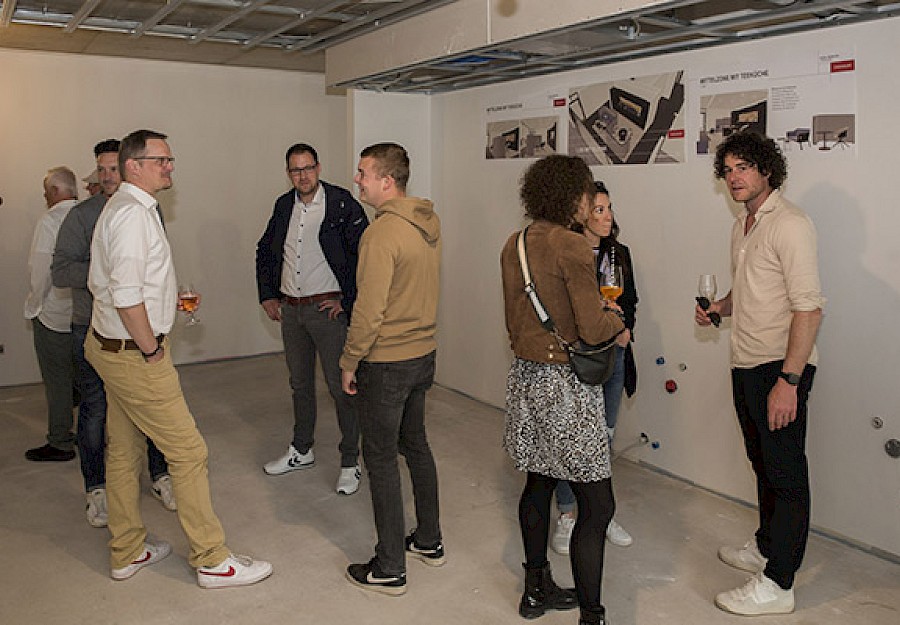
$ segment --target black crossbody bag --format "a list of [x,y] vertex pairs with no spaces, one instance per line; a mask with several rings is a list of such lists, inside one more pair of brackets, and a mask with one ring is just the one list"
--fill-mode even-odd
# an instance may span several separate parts
[[614,371],[617,352],[614,348],[618,334],[601,344],[589,345],[580,340],[573,343],[568,342],[559,334],[554,323],[538,297],[528,266],[526,253],[525,238],[528,227],[519,234],[517,243],[518,253],[525,284],[525,291],[533,306],[542,327],[553,334],[560,345],[568,355],[570,364],[576,376],[581,382],[591,385],[602,385],[610,379]]

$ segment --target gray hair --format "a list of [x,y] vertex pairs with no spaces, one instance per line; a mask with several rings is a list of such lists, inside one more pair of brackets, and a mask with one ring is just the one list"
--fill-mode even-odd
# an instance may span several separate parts
[[63,166],[60,166],[49,169],[45,177],[44,181],[47,185],[74,198],[78,196],[77,178],[73,171],[67,167]]

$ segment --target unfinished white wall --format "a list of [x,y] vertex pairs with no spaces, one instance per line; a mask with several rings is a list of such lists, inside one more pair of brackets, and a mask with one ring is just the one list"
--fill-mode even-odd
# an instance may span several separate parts
[[[900,460],[890,459],[882,449],[888,437],[900,438],[900,400],[895,379],[900,366],[900,247],[895,243],[900,217],[895,205],[897,102],[900,98],[898,82],[884,79],[894,74],[900,19],[889,20],[620,64],[435,96],[432,108],[443,160],[436,170],[433,188],[444,226],[444,275],[440,315],[439,382],[502,407],[509,354],[503,317],[498,256],[506,237],[523,223],[516,182],[529,161],[486,161],[483,156],[485,108],[535,94],[614,79],[685,69],[691,77],[721,66],[721,58],[758,59],[762,67],[783,57],[835,49],[856,50],[858,90],[858,159],[839,151],[827,158],[792,160],[785,194],[809,212],[819,231],[821,274],[828,305],[819,340],[820,366],[812,396],[808,442],[813,484],[813,523],[831,532],[900,555]],[[638,313],[636,353],[640,379],[637,397],[624,403],[617,436],[620,447],[634,441],[642,430],[660,444],[659,449],[641,448],[633,456],[711,489],[754,502],[755,492],[732,407],[728,369],[729,329],[701,332],[692,322],[698,273],[717,272],[722,290],[730,287],[728,241],[735,207],[711,173],[711,161],[694,157],[679,165],[595,168],[595,175],[608,183],[623,234],[634,255],[641,302]],[[667,378],[677,379],[680,391],[670,396],[662,387]],[[885,418],[885,429],[874,431],[869,422],[876,414]],[[696,137],[696,120],[688,119],[687,138]],[[655,365],[657,356],[665,356],[666,366]]]
[[134,129],[147,127],[167,133],[176,158],[175,188],[160,195],[179,279],[191,280],[203,296],[199,326],[190,329],[176,324],[173,354],[179,363],[280,350],[280,329],[263,315],[257,302],[254,263],[255,245],[269,217],[275,197],[289,188],[283,161],[286,148],[296,141],[307,141],[319,149],[324,179],[347,186],[351,179],[347,155],[345,97],[327,96],[322,75],[277,71],[7,50],[0,49],[0,246],[2,297],[0,301],[0,342],[6,346],[0,357],[0,386],[39,380],[29,324],[22,317],[22,305],[27,292],[26,265],[33,228],[44,209],[41,182],[48,167],[65,164],[82,177],[93,167],[92,146],[100,139],[123,136]]

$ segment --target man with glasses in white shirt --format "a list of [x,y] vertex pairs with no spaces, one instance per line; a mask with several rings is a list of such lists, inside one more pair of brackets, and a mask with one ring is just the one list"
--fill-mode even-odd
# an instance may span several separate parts
[[197,569],[197,583],[205,589],[249,585],[270,576],[272,564],[232,554],[224,542],[224,532],[212,506],[208,480],[207,447],[184,400],[177,373],[168,352],[168,338],[176,312],[177,285],[169,244],[157,210],[156,193],[171,187],[174,160],[164,134],[142,129],[122,139],[118,159],[123,182],[103,209],[94,232],[88,285],[94,295],[92,328],[85,344],[86,357],[105,382],[108,402],[107,425],[108,439],[106,472],[112,579],[127,580],[142,568],[165,558],[172,551],[169,543],[149,537],[141,519],[139,477],[147,434],[167,458],[178,506],[177,513],[190,545],[189,563]]
[[356,275],[359,240],[369,222],[362,207],[348,190],[319,180],[321,168],[316,150],[308,144],[299,143],[290,147],[286,154],[287,173],[294,188],[277,198],[271,219],[257,246],[256,271],[260,303],[269,318],[280,323],[293,396],[294,424],[292,441],[284,455],[266,464],[263,470],[271,476],[313,467],[315,461],[313,449],[316,419],[315,362],[318,354],[325,379],[334,403],[342,438],[340,442],[341,468],[336,487],[337,494],[351,495],[359,489],[359,430],[355,400],[342,392],[339,363],[356,294]]

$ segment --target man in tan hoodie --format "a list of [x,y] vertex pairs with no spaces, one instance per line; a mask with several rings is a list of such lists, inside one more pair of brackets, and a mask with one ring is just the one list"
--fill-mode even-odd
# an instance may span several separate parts
[[[347,579],[360,587],[391,595],[400,595],[406,592],[405,553],[435,567],[445,563],[440,529],[437,476],[424,425],[425,394],[432,384],[435,367],[435,335],[439,287],[440,223],[430,200],[406,196],[406,186],[409,176],[409,159],[405,149],[394,143],[380,143],[363,149],[355,178],[361,200],[376,209],[375,219],[361,237],[357,275],[358,294],[340,365],[343,390],[349,394],[359,393],[358,405],[363,457],[368,471],[378,540],[373,558],[367,563],[349,565]],[[417,527],[406,537],[397,453],[404,455],[413,485]]]

